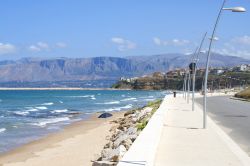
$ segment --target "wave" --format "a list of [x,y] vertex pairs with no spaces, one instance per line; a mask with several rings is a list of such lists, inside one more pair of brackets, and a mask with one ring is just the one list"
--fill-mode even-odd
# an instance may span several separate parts
[[67,117],[61,117],[63,118],[58,118],[50,119],[36,123],[32,123],[32,125],[38,126],[41,127],[45,127],[47,124],[51,124],[59,122],[71,120]]
[[46,110],[48,108],[44,106],[40,106],[35,108],[38,108],[36,109],[42,110]]
[[27,111],[15,111],[14,114],[24,116],[29,114],[29,112]]
[[63,109],[61,110],[54,110],[50,112],[52,113],[63,113],[68,112],[68,109]]
[[106,109],[103,110],[106,112],[119,111],[126,109],[129,109],[133,107],[133,105],[132,104],[128,104],[128,105],[122,107],[118,107]]
[[125,99],[120,100],[122,101],[127,101],[136,100],[136,98],[127,98]]
[[59,103],[63,103],[63,101],[59,101]]
[[143,99],[146,101],[154,101],[156,99],[152,98],[150,99]]
[[133,107],[133,105],[131,104],[129,104],[123,107],[119,107],[122,109],[128,109]]
[[49,103],[44,103],[40,105],[46,105],[46,106],[55,104],[52,102],[47,102]]
[[0,133],[2,133],[6,131],[6,128],[0,128]]
[[26,111],[30,112],[34,112],[38,111],[38,109],[30,107],[25,107],[28,109]]
[[112,101],[108,102],[100,103],[95,103],[98,104],[110,105],[115,104],[120,104],[120,101]]
[[94,98],[96,96],[94,95],[84,95],[82,96],[68,96],[66,97],[77,98]]
[[91,97],[92,100],[96,100],[96,98],[95,97]]

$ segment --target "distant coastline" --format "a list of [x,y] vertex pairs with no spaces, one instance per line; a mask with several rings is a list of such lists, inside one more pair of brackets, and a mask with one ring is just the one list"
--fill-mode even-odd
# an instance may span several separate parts
[[60,88],[62,87],[58,88],[53,88],[55,87],[49,88],[10,88],[0,87],[0,91],[3,90],[132,90],[130,89],[123,89],[107,88],[69,88],[71,87],[64,88]]

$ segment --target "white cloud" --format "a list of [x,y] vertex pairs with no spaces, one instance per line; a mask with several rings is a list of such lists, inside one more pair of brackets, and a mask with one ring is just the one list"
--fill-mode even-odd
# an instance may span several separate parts
[[16,47],[14,45],[7,43],[8,44],[0,43],[0,54],[7,54],[16,52]]
[[118,46],[118,50],[120,51],[124,51],[128,50],[135,49],[137,45],[135,45],[137,44],[133,42],[125,39],[123,38],[117,37],[113,37],[111,40],[112,42]]
[[159,37],[155,37],[154,36],[153,41],[156,45],[161,45],[162,43],[161,39],[157,38]]
[[246,36],[237,37],[233,38],[227,42],[223,44],[223,47],[215,49],[215,52],[226,55],[237,56],[248,58],[250,58],[250,36],[244,35]]
[[64,48],[68,46],[66,44],[62,42],[58,42],[51,46],[47,43],[45,42],[38,42],[35,44],[33,44],[27,47],[28,50],[34,52],[46,51],[50,51],[51,49],[60,48]]
[[48,44],[44,42],[38,42],[38,43],[31,45],[28,47],[28,50],[35,52],[45,51],[49,51],[50,48]]
[[49,45],[47,43],[43,42],[38,42],[37,45],[39,48],[47,50],[49,49]]
[[233,38],[231,41],[232,42],[236,43],[250,46],[250,36],[245,35],[245,36]]
[[159,46],[177,46],[175,47],[180,46],[186,46],[192,43],[188,40],[182,39],[163,40],[157,37],[154,37],[153,40],[154,43]]
[[64,48],[67,47],[67,44],[62,42],[58,42],[57,44],[56,42],[56,47],[60,48]]
[[182,46],[190,44],[190,41],[189,40],[185,40],[184,38],[184,40],[174,39],[173,38],[172,43],[170,41],[170,46],[172,44],[176,46]]
[[27,48],[31,51],[37,52],[41,51],[41,48],[38,47],[34,45],[32,45]]

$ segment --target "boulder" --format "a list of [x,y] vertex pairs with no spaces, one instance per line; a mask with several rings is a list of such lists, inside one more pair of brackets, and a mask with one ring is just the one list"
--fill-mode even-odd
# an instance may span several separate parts
[[131,135],[138,133],[137,132],[137,128],[133,127],[129,127],[126,131],[126,134]]
[[139,122],[144,119],[144,118],[150,114],[153,108],[149,107],[145,107],[136,117],[135,121],[138,122]]
[[103,161],[94,161],[92,165],[93,166],[116,166],[117,164],[117,162]]
[[113,125],[109,131],[111,132],[115,132],[118,127],[118,125]]
[[133,143],[131,139],[129,138],[126,139],[121,142],[122,146],[123,144],[127,151],[132,144]]
[[129,110],[131,111],[127,111],[124,115],[125,118],[127,116],[133,114],[137,111],[135,110]]
[[119,134],[117,138],[117,140],[116,138],[113,144],[114,148],[116,148],[120,145],[122,141],[127,139],[128,137],[129,136],[125,133],[121,133],[123,134]]
[[136,139],[138,135],[136,132],[135,134],[129,135],[128,138],[131,139],[131,140],[133,143]]
[[104,149],[107,149],[112,147],[112,142],[108,142],[104,147]]
[[102,158],[103,161],[109,161],[118,162],[126,152],[127,151],[125,147],[123,146],[125,145],[120,145],[119,147],[110,151],[107,152],[109,153],[107,153],[105,158]]
[[101,155],[102,159],[105,158],[107,158],[110,154],[112,150],[111,148],[105,148],[107,149],[103,149],[101,152]]

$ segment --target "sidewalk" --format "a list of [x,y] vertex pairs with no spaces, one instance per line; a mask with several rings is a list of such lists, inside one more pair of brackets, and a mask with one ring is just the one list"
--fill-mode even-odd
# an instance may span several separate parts
[[195,105],[195,111],[190,110],[192,106],[191,104],[192,100],[191,99],[189,105],[180,94],[177,98],[169,97],[165,100],[167,106],[166,110],[167,112],[164,118],[164,122],[162,128],[162,134],[156,151],[154,163],[153,165],[158,166],[227,166],[245,166],[250,165],[250,160],[246,153],[241,150],[238,145],[231,140],[208,116],[207,130],[202,128],[203,122],[202,123],[203,117],[201,108]]

